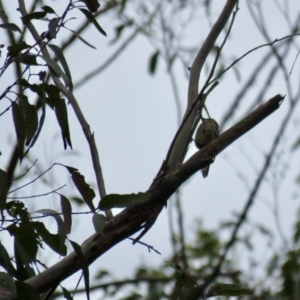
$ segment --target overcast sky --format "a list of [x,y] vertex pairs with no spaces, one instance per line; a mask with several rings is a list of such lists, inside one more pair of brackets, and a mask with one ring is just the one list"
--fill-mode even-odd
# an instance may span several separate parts
[[[147,190],[162,163],[177,128],[177,113],[171,84],[164,61],[160,58],[155,76],[148,75],[148,62],[155,49],[146,37],[140,35],[108,69],[74,92],[95,137],[97,144],[104,176],[107,193],[134,193]],[[269,151],[273,139],[288,109],[287,97],[281,108],[219,155],[211,167],[208,178],[203,180],[200,171],[180,188],[184,215],[185,231],[188,243],[192,241],[197,219],[201,219],[206,228],[213,229],[222,221],[230,220],[233,213],[241,212],[264,160],[264,155]],[[296,190],[294,179],[299,170],[299,157],[290,155],[289,147],[296,138],[295,123],[291,123],[278,152],[289,171],[283,181],[277,182],[275,174],[281,167],[271,168],[250,212],[249,218],[251,222],[264,224],[275,233],[274,246],[282,246],[272,211],[275,199],[274,184],[278,187],[277,199],[280,210],[280,220],[284,234],[289,238],[299,204],[292,196]],[[70,106],[68,106],[69,120],[73,150],[64,151],[59,128],[54,114],[48,107],[46,122],[39,140],[31,152],[31,160],[38,159],[40,168],[44,170],[56,161],[79,169],[89,183],[97,190],[87,142]],[[172,200],[142,241],[155,247],[162,255],[148,253],[147,249],[139,245],[132,246],[130,241],[125,240],[96,261],[91,269],[107,268],[112,271],[115,278],[130,277],[135,267],[141,262],[153,267],[161,265],[171,253],[168,219],[168,210],[173,204]],[[109,36],[101,36],[93,26],[81,35],[98,49],[91,49],[79,41],[65,53],[75,83],[87,73],[104,62],[119,45],[107,46],[114,36],[115,19],[111,15],[98,20]],[[267,53],[268,49],[264,48],[248,56],[239,63],[240,82],[233,71],[229,71],[206,101],[212,118],[220,120],[255,64]],[[247,51],[265,42],[252,21],[245,1],[241,1],[239,10],[229,39],[224,50],[224,61],[227,65]],[[271,39],[280,38],[290,33],[282,16],[273,1],[263,1],[266,23]],[[210,29],[200,9],[186,34],[187,43],[194,45],[201,44]],[[73,231],[69,237],[80,244],[93,233],[92,215],[73,216]],[[53,188],[67,184],[60,192],[66,196],[78,195],[65,170],[57,166],[49,174]],[[45,208],[59,209],[59,196],[49,196],[24,200],[30,211]],[[10,150],[15,138],[13,130],[3,130],[0,137],[1,153],[0,168],[5,169]],[[175,67],[181,107],[185,110],[188,82],[181,64],[177,61]],[[226,129],[243,117],[247,109],[253,102],[263,82],[259,79],[229,124]],[[286,94],[285,78],[280,74],[267,92],[265,100],[279,94]],[[45,186],[39,187],[35,184],[22,190],[23,196],[48,192],[52,188]],[[11,111],[0,117],[0,128],[12,128]],[[295,89],[299,83],[299,61],[296,61],[290,80]],[[216,20],[224,1],[214,1],[211,19]],[[11,73],[7,72],[0,83],[1,93],[12,80]],[[54,1],[48,3],[61,13],[68,1]],[[290,11],[293,24],[298,8],[297,1],[290,1]],[[16,13],[17,1],[9,8],[15,14],[11,21],[21,26],[20,18]],[[298,51],[294,47],[289,56],[287,68],[291,68]],[[265,252],[265,242],[257,238],[258,256]],[[84,16],[78,15],[78,19],[69,23],[69,28],[75,29]],[[3,100],[0,104],[1,113],[10,103]],[[188,156],[195,153],[198,149],[191,143]],[[49,266],[58,259],[57,254],[47,260]],[[0,43],[6,46],[7,42],[2,29]],[[70,279],[63,286],[74,287],[74,279]],[[41,22],[34,22],[40,30],[48,24]],[[50,220],[48,224],[55,228],[54,220]],[[73,211],[82,210],[74,205]],[[97,206],[99,193],[94,202]],[[4,49],[1,60],[5,60]],[[206,78],[202,74],[201,83]],[[250,230],[246,225],[242,230]],[[64,38],[66,31],[59,37]],[[59,40],[52,42],[59,45]]]

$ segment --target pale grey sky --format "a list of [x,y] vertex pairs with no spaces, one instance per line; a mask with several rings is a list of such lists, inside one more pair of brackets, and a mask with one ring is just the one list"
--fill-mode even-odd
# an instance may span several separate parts
[[[148,76],[148,61],[155,48],[142,36],[135,40],[109,68],[82,87],[75,91],[75,95],[95,135],[104,176],[107,193],[132,193],[144,191],[149,187],[164,158],[177,127],[176,110],[173,93],[163,60],[159,61],[157,73],[153,76]],[[286,98],[279,110],[219,155],[210,169],[209,177],[203,181],[200,173],[195,175],[182,186],[181,190],[185,229],[188,241],[192,240],[195,227],[195,219],[202,219],[205,227],[213,229],[222,221],[229,220],[233,212],[238,213],[242,210],[264,158],[287,110],[289,98]],[[92,272],[100,268],[107,268],[112,271],[115,278],[130,277],[135,267],[142,262],[150,266],[157,266],[163,263],[171,253],[167,210],[163,210],[156,223],[142,240],[162,252],[161,256],[154,253],[148,253],[147,249],[139,245],[133,247],[128,240],[122,242],[100,258],[91,266]],[[95,187],[95,180],[87,143],[72,110],[69,105],[69,121],[74,151],[78,156],[53,156],[63,153],[63,146],[54,113],[47,109],[47,119],[39,140],[31,153],[32,159],[38,159],[43,169],[48,167],[55,161],[78,168],[89,183]],[[94,50],[79,42],[65,53],[75,82],[90,70],[104,62],[116,46],[107,47],[107,43],[114,35],[114,21],[104,16],[99,22],[108,34],[107,39],[99,34],[93,26],[81,35],[98,49]],[[294,126],[289,124],[291,135],[286,136],[281,147],[284,161],[288,163],[289,171],[284,181],[277,183],[281,225],[284,233],[289,239],[299,203],[295,201],[290,197],[295,190],[294,179],[299,170],[299,155],[289,156],[288,147],[297,135]],[[240,1],[240,8],[229,39],[224,50],[227,65],[250,49],[265,42],[254,25],[247,8],[246,1]],[[274,205],[274,175],[270,170],[249,215],[251,222],[259,222],[270,228],[275,233],[274,244],[279,247],[282,243],[277,232],[273,214],[269,207]],[[207,104],[210,114],[219,121],[242,85],[237,79],[233,71],[229,71],[208,99]],[[264,1],[265,17],[271,40],[290,34],[273,1]],[[81,243],[94,232],[91,215],[73,216],[74,229],[69,238]],[[67,187],[60,192],[66,196],[76,194],[73,184],[69,181],[67,172],[58,166],[51,173],[54,188],[67,183]],[[243,80],[257,62],[270,49],[264,48],[249,55],[237,65]],[[209,29],[205,20],[195,20],[187,35],[193,44],[203,41]],[[183,112],[185,108],[188,83],[181,65],[176,63],[176,76]],[[49,196],[25,201],[35,210],[46,207],[59,209],[59,197]],[[244,116],[245,111],[252,102],[263,81],[258,80],[250,93],[246,95],[247,99],[226,128]],[[280,73],[266,94],[265,101],[278,93],[286,94],[285,78]],[[0,167],[5,169],[9,149],[7,132],[2,130],[0,141],[2,154],[0,162]],[[297,61],[290,79],[292,85],[296,91],[299,83],[299,61]],[[12,126],[11,111],[0,118],[1,129]],[[46,186],[39,188],[32,186],[22,192],[27,195],[50,191]],[[215,20],[222,6],[220,2],[214,1],[212,19]],[[12,81],[9,71],[1,80],[1,90]],[[297,52],[294,47],[289,56],[287,68],[291,68]],[[63,1],[49,3],[59,12],[67,2]],[[265,246],[258,238],[257,243],[259,256],[265,250]],[[70,22],[69,27],[74,29],[84,16],[78,15],[79,19]],[[41,257],[47,257],[50,266],[58,258],[55,254],[49,259],[43,252]],[[74,286],[74,279],[69,278],[63,285],[70,288]],[[297,12],[296,1],[290,1],[292,15]],[[22,26],[19,17],[15,12],[13,21]],[[0,106],[2,111],[9,104],[3,100]],[[15,11],[17,4],[10,1],[11,11]],[[198,150],[191,144],[189,155]],[[9,133],[9,140],[15,140],[12,129]],[[2,31],[1,43],[5,44],[4,36]],[[93,203],[98,204],[99,194]],[[168,209],[174,205],[170,200]],[[2,54],[2,63],[6,56]],[[74,211],[81,210],[74,206]],[[247,225],[242,230],[247,230]]]

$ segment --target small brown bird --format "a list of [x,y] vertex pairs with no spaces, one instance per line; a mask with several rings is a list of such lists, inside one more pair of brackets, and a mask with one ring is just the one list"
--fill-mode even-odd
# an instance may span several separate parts
[[[217,122],[213,119],[212,118],[208,118],[206,119],[202,118],[202,122],[200,126],[198,127],[195,138],[195,142],[196,146],[200,149],[204,147],[210,143],[213,140],[219,136],[219,126]],[[209,168],[209,164],[208,166],[202,169],[201,171],[204,178],[208,176]]]

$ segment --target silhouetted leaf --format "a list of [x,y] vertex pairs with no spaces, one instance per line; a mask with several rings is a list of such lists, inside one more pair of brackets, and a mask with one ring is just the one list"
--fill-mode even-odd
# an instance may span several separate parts
[[39,55],[47,64],[55,73],[58,77],[62,77],[67,87],[70,83],[68,78],[61,68],[54,60],[49,57],[41,55]]
[[52,14],[56,14],[57,15],[55,11],[54,11],[52,7],[46,5],[41,7],[46,13]]
[[[0,241],[0,265],[6,270],[9,275],[13,276],[15,271],[15,270],[11,262],[11,260],[6,249],[5,248]],[[0,282],[1,284],[1,279]]]
[[12,23],[8,23],[4,24],[0,24],[0,28],[6,29],[8,30],[17,32],[22,33],[20,29],[16,24]]
[[79,246],[76,242],[69,240],[74,250],[78,257],[81,267],[83,271],[83,278],[84,276],[86,295],[88,300],[90,299],[89,290],[89,270],[87,262],[85,257],[83,256],[80,245]]
[[0,286],[1,296],[8,295],[15,292],[16,287],[14,282],[13,277],[6,273],[2,272],[0,272]]
[[100,5],[97,0],[82,0],[80,1],[84,2],[89,10],[89,11],[94,12],[98,11],[97,10],[100,6]]
[[80,9],[81,12],[85,15],[89,22],[94,24],[94,25],[100,33],[104,35],[105,37],[106,35],[106,33],[98,23],[94,16],[87,10],[85,9]]
[[155,72],[157,67],[158,58],[160,54],[160,53],[161,52],[157,51],[150,57],[149,66],[149,72],[152,76]]
[[18,153],[20,161],[22,161],[23,157],[23,152],[26,135],[26,128],[25,119],[19,106],[17,103],[13,102],[12,107],[13,120],[16,134],[17,138],[17,141]]
[[63,99],[59,97],[55,99],[54,98],[55,102],[54,104],[56,117],[61,130],[62,137],[64,145],[64,149],[68,148],[67,147],[68,144],[72,150],[72,143],[71,143],[69,127],[68,120],[68,116],[66,104],[64,99]]
[[62,164],[58,164],[66,168],[71,175],[73,181],[78,191],[79,191],[85,202],[94,213],[95,209],[94,205],[92,201],[95,197],[95,193],[93,189],[85,182],[85,179],[83,175],[78,172],[78,169],[68,166]]
[[50,47],[55,54],[61,65],[62,66],[65,73],[69,80],[69,85],[71,92],[73,89],[73,85],[72,80],[71,73],[69,69],[68,65],[63,53],[59,47],[53,44],[49,44],[48,47]]
[[137,194],[126,194],[122,195],[116,194],[110,194],[102,198],[99,203],[99,209],[104,210],[105,210],[113,208],[124,208],[145,201],[148,197],[147,193],[141,193],[141,192]]
[[96,49],[96,47],[95,47],[89,43],[84,39],[76,32],[70,29],[66,29],[72,32],[75,36],[85,44],[90,47],[94,49]]
[[9,56],[14,57],[18,56],[22,50],[23,50],[27,49],[31,47],[30,45],[26,44],[27,43],[23,41],[17,44],[14,44],[10,46],[7,47],[8,52]]
[[121,24],[116,27],[115,28],[115,36],[111,42],[109,43],[111,44],[115,43],[121,36],[123,32],[126,27],[130,27],[133,23],[133,22],[134,21],[130,20],[125,23]]
[[36,258],[38,247],[38,237],[36,233],[35,234],[34,229],[27,226],[21,224],[17,226],[17,225],[14,224],[9,226],[8,225],[7,229],[10,234],[15,237],[15,240],[19,243],[23,250],[24,256],[22,253],[24,261],[28,261],[28,263],[34,262]]
[[65,228],[66,233],[68,234],[71,232],[72,220],[72,208],[70,202],[65,196],[61,195],[60,194],[61,206],[62,211],[63,215]]
[[69,300],[73,300],[74,299],[71,295],[71,294],[68,290],[63,287],[61,287],[63,291],[63,295],[65,299]]
[[253,293],[252,291],[248,289],[238,285],[234,284],[228,284],[216,283],[209,288],[207,292],[207,298],[211,297],[220,296],[236,296],[249,295]]
[[92,220],[93,222],[94,228],[97,233],[103,234],[103,229],[106,223],[106,217],[104,215],[95,213],[93,216]]
[[45,226],[42,222],[32,222],[32,225],[45,243],[54,251],[60,255],[65,256],[66,256],[67,252],[67,249],[65,243],[65,236],[62,236],[58,234],[53,234],[48,231]]
[[0,204],[1,216],[3,211],[6,207],[6,203],[7,191],[7,173],[1,169],[0,170]]
[[75,185],[86,203],[92,211],[95,211],[95,208],[92,201],[93,200],[95,196],[95,192],[94,191],[85,181],[85,179],[83,175],[76,171],[71,173],[72,175],[72,179]]
[[41,209],[33,212],[34,213],[39,213],[44,215],[53,217],[55,220],[57,224],[58,228],[58,235],[64,238],[66,237],[66,233],[63,221],[61,217],[57,211],[50,209]]
[[82,198],[75,196],[71,197],[70,199],[76,203],[76,204],[80,206],[86,203],[84,201]]
[[18,299],[27,300],[39,300],[41,299],[38,292],[30,285],[24,282],[20,281],[17,281],[15,282],[17,294]]
[[19,56],[16,60],[17,61],[26,65],[31,65],[35,66],[39,65],[36,60],[36,55],[30,54],[31,53],[27,54],[23,54]]
[[19,280],[25,280],[35,275],[34,269],[32,268],[30,264],[31,262],[28,255],[18,240],[15,237],[14,242],[14,251],[15,255],[14,257],[16,265],[16,273],[15,271],[14,277],[18,279]]
[[38,116],[36,108],[34,105],[29,104],[28,99],[26,96],[22,95],[20,97],[20,104],[24,115],[26,127],[26,145],[27,147],[30,143],[38,127]]
[[47,13],[48,12],[44,11],[42,12],[34,12],[23,17],[21,17],[22,20],[24,24],[28,24],[31,20],[36,19],[41,19],[45,17]]
[[51,84],[43,84],[44,89],[48,97],[46,97],[46,103],[53,109],[54,109],[57,99],[60,99],[60,91],[55,85]]

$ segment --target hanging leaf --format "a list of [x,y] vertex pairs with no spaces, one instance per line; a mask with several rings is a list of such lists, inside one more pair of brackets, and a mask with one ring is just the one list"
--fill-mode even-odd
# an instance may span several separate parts
[[[9,275],[14,276],[15,270],[14,266],[12,265],[11,260],[6,249],[2,244],[0,241],[0,266],[4,268],[7,272]],[[1,284],[1,280],[0,278],[0,282]]]
[[161,52],[157,51],[150,57],[149,66],[149,72],[151,75],[155,75],[154,74],[156,70],[158,61],[158,56],[159,58],[160,53]]
[[30,285],[24,282],[20,281],[17,281],[15,282],[17,295],[18,299],[27,300],[39,300],[41,299],[38,292]]
[[44,215],[53,217],[55,220],[57,224],[58,228],[58,235],[64,238],[66,238],[66,233],[63,221],[61,217],[57,211],[50,209],[41,209],[33,212],[34,213],[39,213]]
[[38,116],[36,108],[34,105],[29,104],[27,96],[21,94],[20,99],[20,104],[24,115],[26,127],[26,145],[27,147],[30,143],[38,127]]
[[82,0],[80,1],[84,2],[89,10],[89,11],[94,12],[98,11],[97,10],[100,6],[100,5],[97,0]]
[[115,36],[111,42],[109,43],[111,44],[115,43],[121,36],[123,32],[126,27],[130,27],[133,23],[133,22],[134,21],[130,20],[126,22],[117,26],[116,28],[115,26]]
[[141,193],[135,194],[124,194],[126,195],[112,194],[108,195],[102,198],[99,203],[99,209],[104,210],[110,209],[113,208],[124,208],[135,204],[140,203],[148,199],[148,195],[149,194],[140,192]]
[[84,9],[80,9],[81,12],[83,13],[90,23],[93,23],[95,27],[96,27],[99,32],[105,36],[107,36],[106,33],[99,24],[95,18],[88,10]]
[[24,117],[20,108],[18,104],[14,102],[13,101],[12,108],[13,120],[17,138],[17,143],[18,153],[20,161],[21,162],[23,158],[23,154],[24,146],[26,135],[26,125]]
[[85,44],[90,47],[94,49],[98,49],[92,45],[85,40],[76,32],[72,30],[65,27],[66,29],[70,31],[80,40]]
[[31,224],[35,229],[40,236],[43,241],[54,251],[60,255],[62,256],[66,256],[67,254],[67,248],[65,244],[65,237],[58,234],[53,234],[48,231],[45,226],[42,222],[32,222]]
[[50,47],[55,54],[61,65],[62,66],[65,73],[69,80],[69,85],[71,92],[73,89],[73,85],[72,80],[71,73],[69,69],[68,65],[63,53],[59,47],[53,44],[49,44],[48,47]]
[[54,104],[56,117],[61,130],[62,137],[64,145],[64,149],[66,149],[68,144],[71,149],[72,149],[72,143],[71,143],[69,127],[68,120],[68,116],[66,104],[64,99],[63,99],[59,97],[55,99],[54,98],[55,102]]
[[208,297],[223,296],[236,296],[249,295],[253,293],[254,292],[249,289],[245,288],[235,284],[228,284],[216,283],[209,288],[207,292],[207,299]]
[[92,220],[93,222],[94,228],[97,233],[103,234],[103,230],[106,223],[106,217],[104,215],[95,213],[93,216]]
[[30,264],[31,262],[28,255],[18,240],[15,237],[14,242],[14,255],[16,266],[16,271],[14,275],[15,278],[22,281],[32,277],[36,274],[34,270]]
[[25,25],[29,23],[31,20],[36,19],[41,19],[45,17],[47,13],[48,12],[44,11],[42,12],[34,12],[23,17],[21,17],[22,20]]
[[93,202],[91,201],[95,198],[95,193],[93,189],[85,182],[85,179],[83,175],[78,172],[78,169],[68,166],[62,164],[58,164],[66,168],[71,175],[74,183],[78,191],[79,191],[85,202],[93,212],[95,212],[95,208]]
[[38,236],[34,231],[34,229],[27,226],[21,224],[19,225],[11,224],[13,225],[8,226],[7,229],[11,236],[14,236],[16,241],[18,241],[18,242],[23,250],[23,257],[24,261],[28,261],[28,263],[34,262],[36,258],[38,247]]
[[65,196],[61,195],[60,194],[61,206],[61,207],[63,215],[64,223],[66,234],[68,234],[71,232],[72,220],[72,208],[70,202]]
[[63,291],[63,295],[65,299],[70,300],[74,300],[74,299],[69,291],[63,287],[61,287]]
[[82,253],[80,245],[79,246],[76,242],[69,240],[74,250],[78,257],[81,267],[83,271],[83,278],[84,276],[86,295],[88,300],[90,299],[89,290],[89,271],[88,264],[86,260],[86,259]]
[[50,35],[51,38],[56,38],[56,30],[58,27],[58,23],[59,25],[60,18],[53,18],[53,20],[52,18],[48,24],[48,31]]
[[3,220],[3,211],[6,207],[7,188],[7,173],[1,169],[0,170],[0,207],[2,218]]
[[19,57],[15,60],[26,65],[30,65],[37,66],[39,65],[36,60],[36,55],[30,54],[31,53],[27,54],[23,54],[19,56]]
[[46,5],[41,7],[46,13],[53,14],[57,15],[55,11],[49,6]]
[[46,103],[54,110],[56,100],[60,98],[60,91],[55,85],[51,84],[45,84],[44,82],[43,87],[48,97],[46,97]]
[[72,179],[76,187],[80,193],[83,198],[85,202],[94,213],[95,209],[94,205],[92,201],[95,197],[95,193],[93,189],[85,182],[85,178],[83,175],[76,171],[71,173]]
[[15,57],[19,55],[21,51],[27,49],[31,47],[30,45],[26,44],[27,43],[23,41],[17,44],[14,44],[10,46],[7,47],[8,53],[10,57]]
[[16,288],[15,283],[13,279],[13,277],[6,273],[2,272],[0,272],[0,286],[1,296],[8,295],[14,293]]
[[0,24],[0,28],[6,29],[8,30],[17,32],[22,33],[20,29],[16,24],[12,23],[8,23],[4,24]]
[[49,57],[41,55],[38,56],[41,57],[54,72],[58,77],[62,77],[67,87],[70,83],[68,78],[65,74],[61,68],[54,60]]

